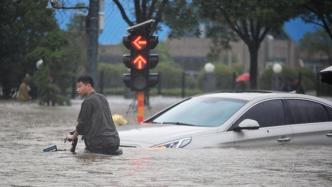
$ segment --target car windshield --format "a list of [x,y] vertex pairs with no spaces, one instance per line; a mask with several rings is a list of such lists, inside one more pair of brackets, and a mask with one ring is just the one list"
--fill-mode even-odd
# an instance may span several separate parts
[[230,99],[214,97],[195,97],[197,98],[192,98],[181,103],[166,111],[155,118],[150,122],[157,123],[164,123],[180,125],[203,126],[207,127],[211,127],[220,126],[245,104],[246,100]]

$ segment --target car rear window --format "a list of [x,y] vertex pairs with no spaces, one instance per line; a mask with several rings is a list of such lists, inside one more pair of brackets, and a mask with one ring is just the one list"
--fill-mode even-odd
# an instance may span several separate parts
[[329,121],[332,121],[332,108],[327,106],[326,105],[326,109],[328,113],[329,117]]
[[289,108],[290,122],[292,124],[308,123],[321,122],[329,121],[329,118],[328,113],[324,106],[318,103],[310,101],[304,100],[292,99],[290,99],[286,101]]

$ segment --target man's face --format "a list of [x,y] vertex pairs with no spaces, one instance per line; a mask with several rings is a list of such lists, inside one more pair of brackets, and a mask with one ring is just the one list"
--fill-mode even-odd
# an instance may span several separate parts
[[78,94],[82,97],[86,96],[86,94],[87,96],[91,88],[91,85],[90,84],[86,84],[82,82],[78,82],[77,84],[76,82],[76,90]]

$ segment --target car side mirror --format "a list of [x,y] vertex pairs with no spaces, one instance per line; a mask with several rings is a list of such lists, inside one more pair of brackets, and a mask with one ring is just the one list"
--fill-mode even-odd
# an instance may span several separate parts
[[235,128],[234,131],[249,130],[259,129],[259,127],[260,127],[258,122],[255,120],[250,119],[246,119],[242,121],[241,121],[238,126],[238,127]]

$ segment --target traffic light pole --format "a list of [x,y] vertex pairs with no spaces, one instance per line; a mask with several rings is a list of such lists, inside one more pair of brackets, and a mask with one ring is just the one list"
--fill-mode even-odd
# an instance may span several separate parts
[[150,69],[152,69],[157,65],[159,58],[157,54],[150,54],[150,50],[156,47],[158,43],[158,37],[151,34],[151,29],[149,28],[154,22],[154,20],[149,20],[128,28],[129,35],[123,38],[123,43],[126,48],[130,50],[130,54],[123,54],[123,62],[126,67],[130,69],[130,73],[123,74],[123,80],[126,86],[132,89],[132,91],[136,91],[137,105],[137,121],[140,125],[144,120],[144,95],[147,90],[157,84],[159,79],[159,75],[155,73],[150,73]]
[[137,94],[137,122],[140,124],[142,124],[144,120],[144,91],[138,91],[136,92]]

